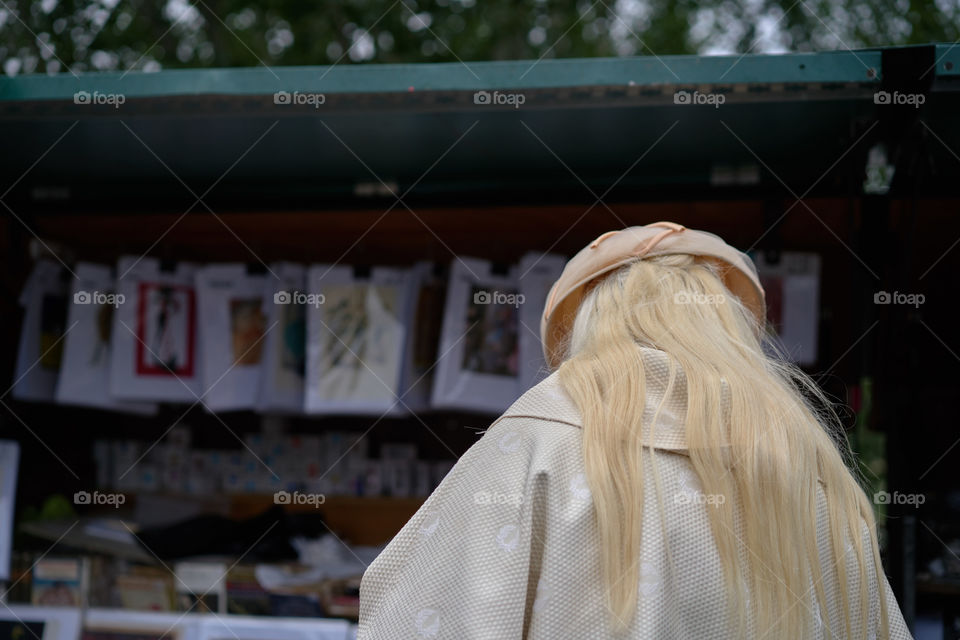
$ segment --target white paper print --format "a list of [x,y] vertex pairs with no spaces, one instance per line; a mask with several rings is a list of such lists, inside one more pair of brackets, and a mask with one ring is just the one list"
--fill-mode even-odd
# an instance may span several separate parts
[[812,253],[784,252],[780,255],[780,260],[775,264],[767,260],[762,252],[755,255],[759,278],[764,288],[767,306],[768,326],[776,332],[777,338],[791,359],[798,364],[808,365],[816,363],[818,349],[820,265],[820,256]]
[[522,301],[517,286],[515,268],[504,275],[494,274],[490,262],[472,258],[458,258],[451,265],[440,345],[431,402],[433,407],[474,410],[494,414],[503,411],[520,395],[519,370],[519,318]]
[[12,395],[19,400],[44,402],[53,400],[62,356],[64,334],[70,329],[66,322],[67,310],[66,305],[68,286],[64,278],[65,271],[61,265],[50,260],[40,259],[34,266],[21,294],[20,303],[24,310]]
[[305,406],[307,413],[402,413],[404,409],[398,398],[405,343],[406,328],[404,324],[410,301],[411,278],[408,270],[389,268],[373,268],[369,278],[355,278],[352,267],[315,265],[308,272],[308,290],[322,296],[322,303],[307,307],[307,368]]
[[128,257],[120,258],[117,268],[117,293],[124,296],[125,303],[117,308],[113,316],[110,382],[111,393],[118,398],[192,403],[197,401],[201,393],[201,379],[199,370],[196,299],[194,283],[195,266],[189,263],[178,263],[172,271],[161,270],[159,259]]
[[109,266],[83,262],[78,262],[74,269],[76,276],[68,300],[67,323],[73,328],[65,335],[62,361],[56,388],[55,399],[57,403],[148,415],[156,413],[157,405],[150,403],[119,400],[109,393],[110,358],[113,315],[121,305],[129,302],[115,292],[114,277]]
[[306,267],[291,263],[276,263],[271,265],[272,274],[266,276],[263,302],[268,326],[273,328],[265,335],[260,381],[259,407],[261,411],[294,414],[303,412],[304,396],[306,330],[306,305],[309,298],[305,290],[306,278]]
[[244,264],[207,265],[196,272],[196,286],[199,305],[198,321],[201,349],[202,393],[204,406],[211,411],[254,409],[258,403],[262,355],[267,328],[263,308],[263,293],[266,275],[249,275]]
[[411,269],[411,285],[412,297],[404,323],[407,328],[404,362],[400,388],[400,394],[404,404],[413,412],[423,411],[429,407],[431,387],[434,378],[438,344],[443,312],[442,305],[446,284],[443,279],[434,274],[434,264],[430,262],[418,262]]

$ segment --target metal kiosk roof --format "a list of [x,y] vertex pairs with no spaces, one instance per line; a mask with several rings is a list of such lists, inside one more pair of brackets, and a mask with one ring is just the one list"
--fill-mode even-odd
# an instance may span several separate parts
[[[69,202],[79,205],[158,203],[185,196],[182,182],[223,201],[316,204],[387,192],[384,183],[421,198],[582,198],[617,185],[614,197],[685,199],[707,191],[782,193],[786,184],[798,194],[850,194],[852,178],[861,174],[869,147],[882,140],[897,163],[896,182],[921,170],[930,189],[950,189],[960,175],[960,103],[960,47],[931,45],[890,49],[782,55],[683,56],[428,64],[214,69],[0,78],[0,169],[11,200],[25,206]],[[902,102],[904,95],[921,95],[913,104]],[[917,168],[917,154],[924,155],[925,166]]]

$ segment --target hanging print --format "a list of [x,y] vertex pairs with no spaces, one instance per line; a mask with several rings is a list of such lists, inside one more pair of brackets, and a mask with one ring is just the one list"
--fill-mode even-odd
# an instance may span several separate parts
[[194,312],[194,290],[189,287],[151,282],[140,282],[138,325],[137,374],[142,375],[192,376],[194,371],[194,341],[195,337]]
[[282,262],[272,264],[264,282],[262,301],[266,325],[273,328],[267,332],[263,341],[263,349],[258,406],[261,411],[289,413],[302,413],[305,369],[306,327],[306,311],[307,297],[304,292],[306,269],[303,265]]
[[203,396],[198,356],[202,341],[197,325],[198,307],[194,281],[197,268],[194,264],[182,262],[164,269],[157,258],[124,256],[117,262],[116,294],[123,302],[113,310],[110,352],[111,365],[109,379],[110,390],[113,397],[128,400],[147,400],[197,403]]

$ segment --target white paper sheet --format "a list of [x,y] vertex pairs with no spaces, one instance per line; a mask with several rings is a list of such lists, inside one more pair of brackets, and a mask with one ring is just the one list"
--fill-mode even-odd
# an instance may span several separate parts
[[117,268],[117,293],[122,294],[126,302],[118,308],[113,317],[110,381],[111,393],[118,398],[126,399],[194,403],[202,395],[196,317],[196,298],[194,284],[195,265],[180,262],[173,271],[161,271],[159,259],[125,256],[119,260]]
[[816,363],[818,351],[820,264],[820,256],[812,253],[783,252],[776,264],[769,262],[763,254],[758,254],[755,261],[762,284],[765,290],[770,323],[777,335],[777,339],[792,361],[802,365],[810,365]]
[[265,335],[258,404],[261,411],[275,413],[298,414],[303,412],[304,396],[306,325],[305,297],[306,267],[291,263],[276,263],[271,265],[271,271],[278,277],[268,274],[265,280],[263,302],[268,325],[274,328]]
[[248,274],[244,264],[218,264],[201,267],[196,273],[196,285],[198,300],[198,322],[204,407],[211,411],[254,409],[258,404],[261,364],[266,332],[277,328],[267,326],[263,308],[263,293],[266,276]]
[[53,400],[59,371],[63,347],[63,336],[71,328],[66,324],[67,296],[68,285],[62,277],[64,267],[48,259],[40,259],[35,265],[21,293],[20,303],[24,308],[24,312],[12,392],[14,398],[26,401],[45,402]]
[[472,410],[495,413],[503,410],[520,395],[519,348],[519,317],[522,304],[514,267],[505,275],[494,275],[489,262],[473,258],[457,258],[451,265],[437,366],[431,401],[432,407]]
[[109,266],[80,262],[73,269],[78,277],[73,281],[67,305],[67,322],[71,329],[65,336],[63,354],[55,395],[56,403],[148,415],[157,413],[157,405],[118,400],[109,393],[111,333],[113,326],[112,316],[121,305],[130,302],[117,295],[114,289],[114,279]]
[[403,320],[407,317],[412,281],[408,270],[382,267],[372,269],[369,279],[356,279],[352,267],[315,265],[310,268],[308,276],[308,293],[322,296],[322,304],[307,305],[308,328],[305,408],[308,413],[402,413],[404,409],[398,398],[406,332]]
[[407,330],[403,369],[401,378],[400,393],[403,402],[410,411],[419,412],[429,408],[431,389],[435,371],[435,365],[440,328],[442,321],[442,300],[445,288],[445,282],[434,274],[434,262],[423,261],[417,263],[411,268],[412,290],[408,314],[404,322]]

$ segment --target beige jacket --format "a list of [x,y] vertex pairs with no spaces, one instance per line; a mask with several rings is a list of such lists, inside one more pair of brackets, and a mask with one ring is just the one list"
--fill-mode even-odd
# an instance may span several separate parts
[[[363,574],[358,640],[393,640],[413,638],[460,640],[555,640],[611,637],[603,598],[597,532],[580,449],[580,415],[554,374],[519,398],[462,457],[431,496]],[[665,529],[657,509],[644,509],[638,608],[627,639],[732,639],[720,562],[711,534],[706,505],[698,498],[698,480],[687,457],[683,423],[686,387],[680,385],[644,442],[656,449],[666,513]],[[873,596],[867,637],[879,635],[879,596],[887,599],[892,638],[911,638],[885,576],[879,588],[871,570]],[[827,587],[830,612],[809,611],[821,638],[843,638],[842,617],[836,588]],[[662,398],[662,376],[648,374],[648,412]],[[669,542],[676,568],[674,575],[667,573],[665,545]],[[819,529],[822,549],[830,549],[824,516]],[[649,505],[657,499],[651,475],[645,486]],[[862,637],[863,621],[852,611],[855,637]],[[654,373],[664,373],[664,361],[651,352]],[[824,584],[836,582],[831,569],[825,566]],[[852,562],[847,575],[858,575]]]

